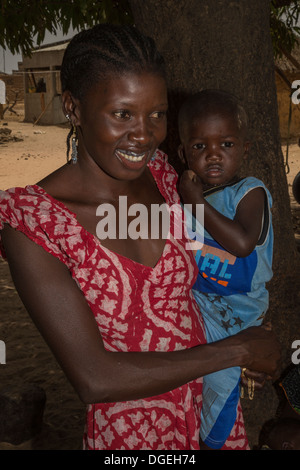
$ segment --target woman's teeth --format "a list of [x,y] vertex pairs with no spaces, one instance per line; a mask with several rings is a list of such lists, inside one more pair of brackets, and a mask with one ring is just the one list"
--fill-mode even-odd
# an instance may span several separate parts
[[123,152],[119,150],[118,152],[121,156],[130,161],[137,162],[142,161],[145,155],[145,153],[139,155],[132,152],[128,153]]

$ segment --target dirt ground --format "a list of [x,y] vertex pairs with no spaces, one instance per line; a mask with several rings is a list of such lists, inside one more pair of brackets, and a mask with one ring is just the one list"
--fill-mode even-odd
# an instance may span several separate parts
[[[41,386],[46,391],[47,399],[44,416],[44,423],[42,431],[37,437],[16,446],[5,442],[0,443],[0,450],[81,450],[85,407],[80,401],[57,364],[48,348],[28,316],[13,286],[6,263],[0,258],[0,339],[6,343],[6,364],[0,364],[0,390],[8,386],[21,387],[25,382]],[[19,115],[4,115],[5,119],[0,122],[0,189],[35,183],[54,170],[65,163],[66,138],[69,126],[38,126],[23,122],[23,109],[20,105],[15,108]],[[291,185],[294,177],[300,170],[300,148],[296,142],[289,147],[289,164],[290,170],[287,176],[289,187],[295,235],[300,248],[300,207],[292,196]],[[251,444],[257,443],[257,431],[256,423],[250,421],[247,426]],[[299,295],[296,295],[290,308],[299,309]],[[2,129],[11,129],[10,134]]]

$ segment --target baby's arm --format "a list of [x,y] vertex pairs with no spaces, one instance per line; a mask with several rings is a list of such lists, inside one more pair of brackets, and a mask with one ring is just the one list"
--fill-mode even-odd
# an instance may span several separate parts
[[200,180],[191,170],[187,170],[182,176],[180,181],[179,190],[184,202],[193,205],[193,213],[196,217],[196,204],[203,204],[204,208],[204,224],[207,231],[224,249],[236,256],[241,257],[246,257],[252,252],[256,245],[260,235],[261,231],[265,197],[265,192],[263,188],[255,188],[245,195],[238,205],[235,217],[233,220],[226,217],[215,209],[207,202],[203,196],[203,188]]

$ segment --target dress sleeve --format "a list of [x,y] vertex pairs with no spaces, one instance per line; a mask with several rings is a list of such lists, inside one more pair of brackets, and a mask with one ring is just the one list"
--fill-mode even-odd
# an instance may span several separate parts
[[150,163],[149,167],[154,177],[159,190],[166,200],[167,204],[179,204],[180,202],[179,193],[178,195],[177,186],[178,176],[175,170],[168,161],[168,157],[163,151],[157,150],[153,159]]
[[[80,236],[81,228],[77,223],[76,219],[69,214],[53,202],[49,196],[40,187],[40,191],[32,186],[24,188],[13,188],[6,191],[0,191],[0,231],[6,223],[16,230],[20,231],[35,243],[41,246],[48,252],[63,262],[68,265],[73,264],[71,252],[75,250],[77,243],[82,241]],[[1,231],[0,233],[0,253],[3,258],[7,258],[1,240]]]

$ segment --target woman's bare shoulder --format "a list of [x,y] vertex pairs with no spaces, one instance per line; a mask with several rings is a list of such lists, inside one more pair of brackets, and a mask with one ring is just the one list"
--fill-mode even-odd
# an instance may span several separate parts
[[36,183],[37,185],[41,187],[47,192],[50,194],[55,193],[56,188],[60,187],[61,186],[65,183],[66,184],[68,180],[67,176],[68,174],[68,166],[70,165],[63,165]]

